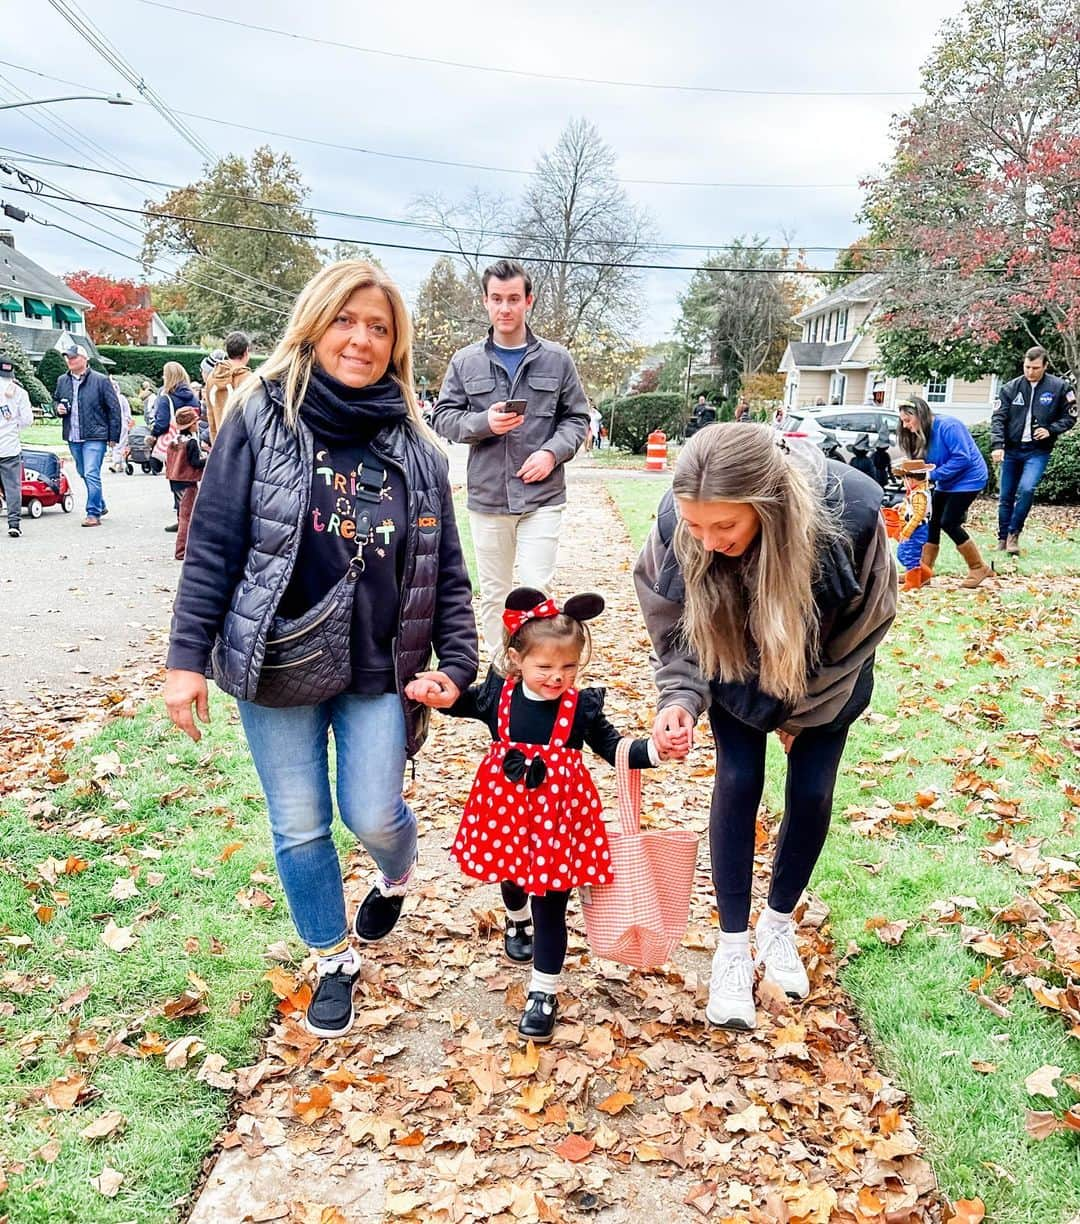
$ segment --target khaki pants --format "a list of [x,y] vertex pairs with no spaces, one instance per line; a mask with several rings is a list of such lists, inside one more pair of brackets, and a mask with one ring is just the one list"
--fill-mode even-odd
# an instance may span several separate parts
[[534,587],[550,595],[557,557],[558,543],[564,505],[541,508],[521,515],[499,515],[468,512],[476,557],[481,600],[480,615],[482,632],[490,659],[501,650],[503,638],[502,614],[507,594],[513,589],[515,565],[517,572],[517,585]]

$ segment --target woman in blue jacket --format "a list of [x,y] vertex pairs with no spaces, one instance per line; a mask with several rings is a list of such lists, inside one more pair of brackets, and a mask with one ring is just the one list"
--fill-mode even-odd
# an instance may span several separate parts
[[926,401],[917,396],[899,405],[898,444],[909,458],[922,459],[935,466],[932,512],[921,560],[925,583],[930,581],[940,547],[940,538],[943,531],[954,543],[969,569],[961,584],[964,588],[976,588],[995,572],[984,562],[977,546],[964,527],[969,507],[988,482],[988,470],[969,430],[959,419],[945,415],[934,415]]

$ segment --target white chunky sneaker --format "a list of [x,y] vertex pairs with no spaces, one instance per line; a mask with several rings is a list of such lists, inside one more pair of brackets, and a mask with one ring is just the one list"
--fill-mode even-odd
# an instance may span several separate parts
[[809,994],[809,980],[796,946],[794,923],[790,921],[782,924],[759,923],[755,934],[756,948],[756,963],[764,967],[764,978],[781,988],[788,997],[794,999],[803,999]]
[[711,1024],[726,1028],[745,1030],[753,1029],[756,1022],[756,1013],[753,995],[754,966],[748,951],[720,946],[714,955],[710,982],[709,999],[706,1009],[706,1017]]

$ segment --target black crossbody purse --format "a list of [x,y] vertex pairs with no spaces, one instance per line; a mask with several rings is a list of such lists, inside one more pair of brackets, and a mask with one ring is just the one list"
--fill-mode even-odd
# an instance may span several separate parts
[[357,479],[359,511],[356,518],[357,550],[342,578],[310,609],[296,618],[274,617],[269,631],[257,690],[253,700],[256,704],[272,707],[312,706],[345,692],[352,680],[351,632],[357,582],[364,570],[363,549],[374,539],[373,522],[376,507],[381,504],[384,470],[370,462],[365,452]]

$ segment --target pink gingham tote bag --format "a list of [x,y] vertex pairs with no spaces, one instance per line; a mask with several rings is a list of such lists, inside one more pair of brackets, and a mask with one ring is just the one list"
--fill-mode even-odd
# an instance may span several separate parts
[[641,771],[629,769],[630,738],[623,738],[617,746],[616,763],[620,830],[608,830],[614,881],[610,884],[581,890],[588,943],[593,953],[643,970],[665,964],[686,930],[699,840],[697,833],[680,829],[640,831]]

